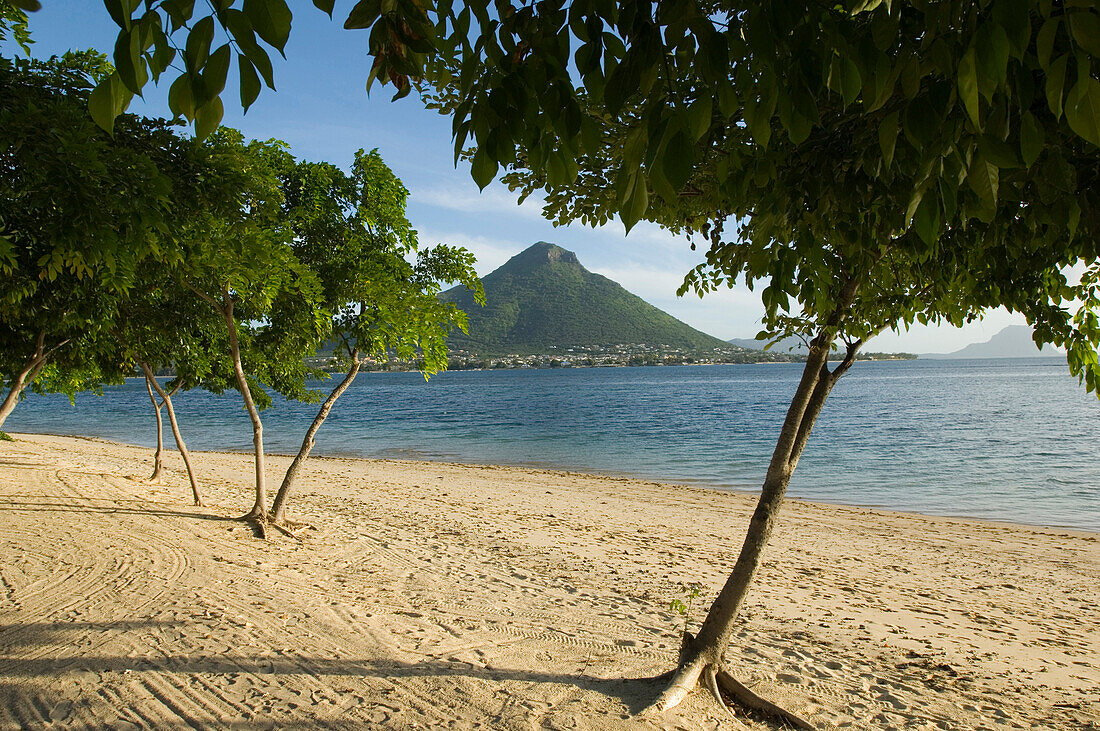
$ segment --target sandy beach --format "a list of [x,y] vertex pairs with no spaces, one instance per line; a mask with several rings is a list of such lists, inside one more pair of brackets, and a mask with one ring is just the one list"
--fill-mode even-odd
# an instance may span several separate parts
[[[657,720],[635,717],[664,687],[658,676],[675,664],[681,619],[668,609],[683,584],[700,581],[707,604],[733,564],[753,498],[721,491],[583,474],[485,466],[327,458],[309,460],[291,516],[313,525],[296,540],[278,533],[265,542],[230,517],[251,506],[251,462],[245,454],[195,454],[208,507],[192,507],[181,460],[172,452],[160,483],[150,485],[152,451],[97,440],[15,434],[15,442],[0,442],[0,728],[454,728],[459,729],[772,728],[758,719],[729,720],[702,692]],[[1100,535],[790,501],[728,654],[731,669],[760,693],[796,710],[823,729],[1100,729]],[[277,486],[288,459],[275,457],[268,477]],[[695,606],[693,628],[706,607]]]

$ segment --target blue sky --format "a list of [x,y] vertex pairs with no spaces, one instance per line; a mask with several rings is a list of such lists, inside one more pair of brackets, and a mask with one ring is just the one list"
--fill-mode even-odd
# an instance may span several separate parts
[[[536,201],[517,207],[516,196],[497,183],[479,192],[463,162],[454,168],[449,119],[424,109],[414,95],[391,103],[391,89],[377,86],[368,97],[363,86],[368,72],[365,33],[344,31],[341,21],[351,4],[338,2],[334,21],[305,2],[297,2],[293,31],[286,49],[287,61],[275,61],[276,93],[265,89],[246,116],[241,113],[235,86],[226,87],[224,123],[258,139],[277,138],[289,143],[296,157],[348,166],[356,150],[377,148],[410,190],[409,216],[425,243],[443,242],[465,246],[477,256],[479,273],[486,274],[535,241],[551,241],[573,251],[588,269],[605,275],[655,305],[699,329],[722,338],[755,336],[762,310],[758,296],[742,287],[698,297],[674,295],[683,275],[702,260],[701,253],[691,251],[685,239],[675,237],[655,226],[640,224],[627,236],[618,221],[599,229],[577,225],[556,228],[542,218]],[[118,30],[98,0],[42,0],[43,9],[31,16],[34,55],[44,57],[70,49],[93,47],[109,53]],[[971,342],[986,340],[1006,325],[1023,321],[1000,310],[965,329],[917,327],[906,333],[881,335],[868,345],[870,351],[948,352]],[[152,116],[168,116],[165,88],[150,88],[144,101],[136,99],[130,110]],[[3,46],[5,56],[17,53],[10,41]]]

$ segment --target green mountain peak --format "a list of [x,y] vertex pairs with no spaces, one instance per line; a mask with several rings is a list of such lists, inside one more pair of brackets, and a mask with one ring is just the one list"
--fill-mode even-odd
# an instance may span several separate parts
[[487,305],[479,307],[468,291],[459,287],[444,292],[440,297],[453,302],[469,314],[469,336],[455,332],[448,340],[450,347],[486,356],[513,353],[533,353],[573,347],[640,345],[697,352],[730,347],[727,343],[692,328],[630,293],[613,281],[584,268],[574,253],[550,242],[537,242],[482,279]]

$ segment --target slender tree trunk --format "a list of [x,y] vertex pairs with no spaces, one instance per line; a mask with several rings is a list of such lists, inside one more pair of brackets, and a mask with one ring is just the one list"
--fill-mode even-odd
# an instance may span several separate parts
[[[678,705],[701,681],[721,703],[720,685],[728,689],[730,683],[720,683],[718,675],[722,670],[723,655],[750,585],[760,565],[763,552],[774,529],[788,484],[817,417],[835,380],[828,370],[827,361],[831,340],[819,337],[813,341],[803,374],[784,421],[740,554],[730,575],[703,622],[697,637],[685,636],[679,668],[669,686],[655,704],[655,710],[664,711]],[[798,728],[813,728],[803,720],[777,707],[774,713]]]
[[696,637],[685,635],[678,669],[670,684],[652,708],[658,711],[667,710],[677,705],[701,682],[724,707],[723,689],[744,704],[760,712],[776,717],[797,728],[812,729],[812,725],[799,717],[759,697],[723,670],[723,656],[740,609],[761,563],[763,552],[774,529],[788,485],[818,417],[835,383],[848,370],[862,342],[849,344],[843,361],[830,373],[828,359],[834,337],[834,328],[841,322],[843,314],[854,298],[859,281],[850,279],[842,293],[837,310],[810,344],[810,350],[800,381],[785,417],[741,551],[730,575],[711,607]]
[[190,458],[189,452],[181,435],[170,394],[164,390],[156,380],[151,369],[144,361],[136,361],[146,375],[147,383],[153,387],[161,398],[167,411],[174,438],[187,471],[193,495],[194,505],[199,506],[203,505],[197,480]]
[[293,484],[303,463],[309,455],[315,443],[315,436],[329,414],[336,401],[352,383],[360,369],[357,349],[352,354],[352,365],[344,378],[332,391],[321,406],[315,418],[306,433],[299,451],[289,467],[274,499],[271,510],[271,520],[277,524],[283,524],[285,517],[285,506]]
[[265,522],[267,515],[266,489],[263,438],[263,428],[259,413],[254,403],[241,360],[237,328],[233,313],[233,302],[228,291],[223,290],[223,303],[221,311],[227,325],[230,344],[231,357],[238,386],[253,427],[253,439],[255,455],[255,501],[253,509],[241,518]]
[[771,536],[788,486],[810,433],[833,385],[827,362],[830,342],[820,346],[812,346],[800,383],[784,421],[740,555],[726,583],[710,609],[695,641],[697,652],[709,662],[718,663],[728,643],[737,615],[760,564],[763,551]]
[[148,394],[154,410],[156,420],[157,442],[154,458],[154,466],[153,471],[149,479],[152,481],[158,480],[162,470],[163,440],[163,423],[161,409],[163,402],[158,402],[155,394],[148,374],[146,373],[145,377]]
[[24,390],[35,378],[45,364],[47,354],[44,348],[45,332],[41,332],[38,336],[34,353],[12,380],[8,394],[0,405],[0,429],[17,404]]

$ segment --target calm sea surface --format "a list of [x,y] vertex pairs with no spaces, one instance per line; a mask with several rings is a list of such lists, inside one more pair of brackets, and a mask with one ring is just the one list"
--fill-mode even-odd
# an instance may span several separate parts
[[[558,467],[755,491],[760,484],[784,413],[802,370],[798,364],[447,372],[426,382],[416,373],[363,374],[340,400],[319,435],[315,454],[365,456]],[[867,505],[932,514],[967,516],[1100,531],[1100,402],[1070,378],[1063,359],[1036,359],[857,363],[835,388],[792,481],[790,495],[820,501]],[[132,379],[97,396],[81,395],[74,407],[63,397],[30,396],[9,418],[6,430],[91,435],[141,445],[155,445],[154,420],[142,380]],[[187,443],[192,449],[250,451],[251,428],[235,392],[220,397],[197,391],[177,396],[176,406]],[[294,453],[317,407],[280,401],[264,414],[266,446],[270,452]]]

